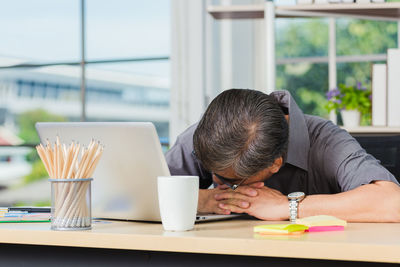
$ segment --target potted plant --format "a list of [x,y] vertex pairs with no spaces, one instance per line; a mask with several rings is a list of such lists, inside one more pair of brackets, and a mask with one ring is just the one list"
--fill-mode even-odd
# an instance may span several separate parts
[[328,102],[326,107],[328,111],[335,110],[336,114],[339,110],[341,112],[343,123],[345,127],[356,127],[360,125],[361,115],[369,115],[371,112],[371,91],[364,87],[361,82],[357,82],[356,86],[348,86],[344,84],[340,84],[337,88],[329,91],[326,95]]

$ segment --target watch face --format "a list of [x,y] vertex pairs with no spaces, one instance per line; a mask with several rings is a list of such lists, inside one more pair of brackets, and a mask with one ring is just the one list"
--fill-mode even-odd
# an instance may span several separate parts
[[290,193],[288,196],[289,199],[300,199],[304,197],[305,195],[305,193],[301,192],[292,192],[294,193]]

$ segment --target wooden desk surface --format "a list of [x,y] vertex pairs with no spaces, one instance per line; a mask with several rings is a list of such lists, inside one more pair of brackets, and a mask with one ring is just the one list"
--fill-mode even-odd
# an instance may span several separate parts
[[253,220],[233,220],[229,221],[210,222],[197,224],[193,231],[183,232],[164,232],[161,225],[157,223],[122,222],[113,221],[95,222],[91,231],[55,231],[49,230],[49,223],[26,223],[0,224],[0,243],[82,247],[177,252],[201,253],[256,256],[340,260],[400,263],[400,224],[383,223],[379,224],[367,223],[350,223],[344,232],[331,232],[309,233],[299,236],[261,236],[253,234],[253,226],[262,224],[273,223]]

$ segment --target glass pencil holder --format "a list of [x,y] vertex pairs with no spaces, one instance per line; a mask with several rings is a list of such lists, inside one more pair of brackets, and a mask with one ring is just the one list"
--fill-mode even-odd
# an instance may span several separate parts
[[87,230],[91,229],[92,218],[91,215],[91,182],[93,178],[76,178],[72,179],[49,179],[51,186],[51,230]]

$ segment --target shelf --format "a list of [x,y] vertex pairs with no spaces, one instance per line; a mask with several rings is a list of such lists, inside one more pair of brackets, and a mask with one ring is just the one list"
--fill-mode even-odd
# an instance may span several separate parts
[[340,127],[348,131],[349,133],[354,134],[397,134],[395,135],[400,134],[400,127],[394,127],[376,126],[362,126],[358,127],[354,127],[352,128]]
[[[391,2],[387,3],[377,3],[359,4],[355,3],[345,4],[311,4],[283,6],[276,6],[275,9],[276,17],[280,18],[293,17],[349,17],[366,19],[389,20],[396,21],[400,19],[400,2]],[[206,10],[216,19],[247,19],[264,18],[264,5],[232,5],[230,6],[209,6]]]
[[262,5],[232,5],[228,6],[209,6],[207,9],[208,13],[209,13],[216,19],[245,19],[264,18],[264,6]]

